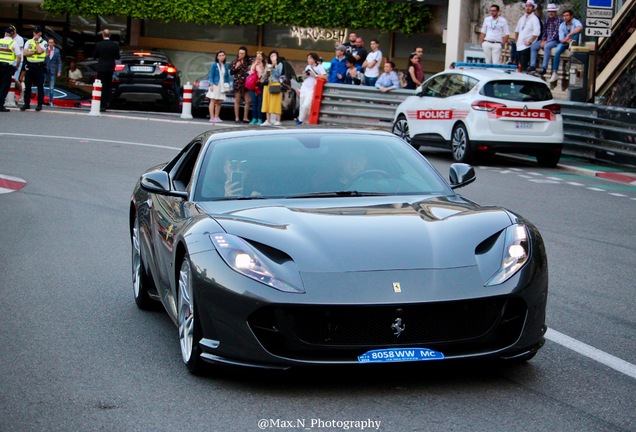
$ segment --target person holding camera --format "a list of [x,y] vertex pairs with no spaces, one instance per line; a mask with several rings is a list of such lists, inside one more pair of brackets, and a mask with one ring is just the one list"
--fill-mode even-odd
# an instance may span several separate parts
[[272,125],[277,126],[281,126],[280,118],[282,111],[282,88],[281,83],[284,78],[283,71],[283,65],[278,56],[278,51],[274,50],[269,53],[268,62],[266,69],[266,84],[263,89],[263,96],[262,111],[266,116],[266,121],[259,126],[268,126]]
[[319,57],[316,53],[312,52],[307,55],[307,65],[304,71],[305,76],[300,91],[300,96],[299,113],[296,125],[302,125],[311,108],[314,90],[316,85],[317,79],[327,79],[327,73],[323,66],[318,64]]

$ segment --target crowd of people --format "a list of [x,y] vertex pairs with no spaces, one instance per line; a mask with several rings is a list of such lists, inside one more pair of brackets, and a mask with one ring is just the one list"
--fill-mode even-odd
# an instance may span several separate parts
[[[227,92],[234,91],[234,122],[264,126],[279,125],[282,113],[282,87],[290,84],[285,82],[284,67],[277,51],[273,50],[267,54],[258,50],[253,57],[249,55],[246,47],[242,46],[238,50],[235,60],[226,66],[226,53],[222,49],[216,53],[215,61],[211,65],[208,77],[210,86],[205,96],[210,100],[209,109],[211,123],[224,122],[220,117],[221,106]],[[335,46],[335,56],[327,63],[315,52],[308,53],[303,73],[302,85],[297,91],[299,99],[299,112],[296,122],[299,126],[307,121],[317,80],[322,79],[329,83],[334,83],[371,86],[384,93],[398,88],[415,89],[425,81],[421,63],[424,48],[418,46],[409,56],[407,68],[400,79],[394,62],[383,57],[379,41],[375,39],[370,41],[370,52],[365,48],[363,39],[354,33],[350,33],[348,42]],[[240,108],[242,102],[244,107],[242,118]]]
[[[546,14],[542,20],[538,13],[536,4],[534,0],[527,0],[524,5],[524,13],[517,23],[512,38],[508,22],[500,13],[500,7],[496,4],[492,4],[489,9],[490,15],[484,19],[480,36],[480,43],[484,52],[485,64],[501,64],[502,49],[506,44],[510,43],[510,59],[509,64],[516,64],[521,71],[542,75],[547,72],[553,48],[556,48],[552,60],[551,74],[548,82],[553,83],[557,81],[561,55],[572,46],[580,43],[580,35],[583,29],[582,23],[574,17],[574,12],[569,9],[562,12],[560,18],[558,14],[558,6],[552,2],[547,5]],[[541,67],[538,67],[539,50],[543,50],[543,59]]]

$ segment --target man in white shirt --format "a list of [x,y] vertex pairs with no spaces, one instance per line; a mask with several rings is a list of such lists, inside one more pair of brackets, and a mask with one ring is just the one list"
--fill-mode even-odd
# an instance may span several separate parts
[[374,87],[377,80],[380,74],[379,69],[381,61],[383,57],[382,53],[379,49],[379,41],[376,39],[372,39],[370,43],[372,51],[367,55],[366,59],[362,65],[363,70],[364,68],[365,85],[369,86]]
[[531,55],[531,45],[539,38],[541,31],[541,24],[539,19],[535,13],[536,5],[534,0],[528,0],[525,4],[525,14],[522,16],[517,24],[515,31],[515,36],[517,48],[517,52],[520,66],[522,71],[525,71],[529,66]]
[[506,19],[499,15],[500,9],[498,5],[494,4],[489,7],[491,15],[485,18],[480,35],[480,43],[484,52],[486,64],[500,64],[500,60],[502,48],[508,41],[509,37],[509,26]]

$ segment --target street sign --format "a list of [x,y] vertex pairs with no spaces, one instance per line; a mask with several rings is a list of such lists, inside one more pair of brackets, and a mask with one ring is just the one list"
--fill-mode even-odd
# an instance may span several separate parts
[[597,18],[586,18],[586,28],[592,27],[595,28],[611,28],[612,21],[611,19]]
[[607,28],[586,28],[585,30],[585,34],[586,36],[597,37],[607,37],[611,36],[611,29]]
[[613,10],[603,9],[594,9],[588,8],[586,12],[586,16],[590,18],[612,18],[614,13],[614,11]]
[[587,7],[590,8],[598,8],[613,9],[614,5],[613,4],[613,0],[588,0],[587,3]]

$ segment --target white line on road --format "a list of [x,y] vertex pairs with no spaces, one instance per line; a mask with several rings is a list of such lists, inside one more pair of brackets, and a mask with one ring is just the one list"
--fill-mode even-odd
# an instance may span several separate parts
[[589,358],[605,365],[615,370],[636,379],[636,365],[630,363],[584,343],[552,329],[548,329],[545,338],[572,350]]
[[147,147],[151,147],[164,149],[177,150],[181,150],[181,148],[165,146],[153,144],[147,144],[135,142],[131,142],[114,140],[101,139],[78,137],[59,136],[49,135],[21,134],[17,133],[0,133],[0,135],[15,136],[27,137],[42,138],[56,139],[77,140],[84,141],[101,142],[105,142],[109,143],[131,145]]

